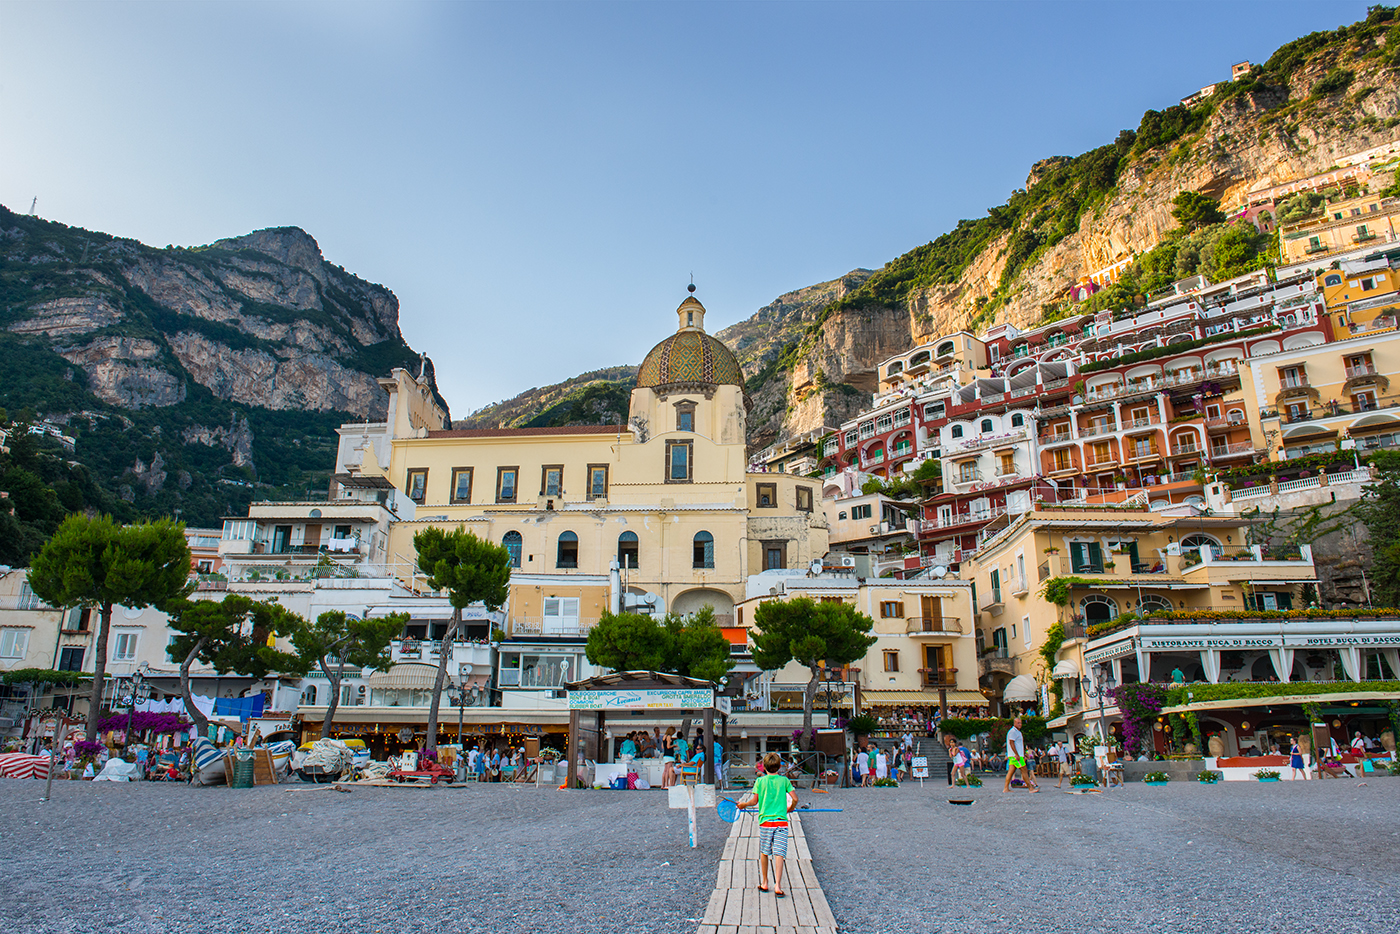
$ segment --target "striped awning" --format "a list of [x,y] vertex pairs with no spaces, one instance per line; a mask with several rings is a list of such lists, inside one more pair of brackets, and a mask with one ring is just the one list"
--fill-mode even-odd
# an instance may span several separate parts
[[[376,672],[366,679],[367,687],[372,690],[432,690],[435,685],[439,666],[420,663],[402,662],[392,666],[389,670]],[[454,682],[449,671],[446,686],[452,686]]]
[[[938,706],[940,699],[937,691],[914,690],[866,690],[861,692],[862,705],[867,707],[908,705],[917,706]],[[947,704],[963,706],[971,705],[986,706],[990,702],[978,691],[958,690],[947,690]]]

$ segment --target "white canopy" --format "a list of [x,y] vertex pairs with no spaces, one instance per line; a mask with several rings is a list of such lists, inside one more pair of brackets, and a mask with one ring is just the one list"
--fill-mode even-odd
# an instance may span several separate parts
[[1028,675],[1018,675],[1007,683],[1002,693],[1002,701],[1007,702],[1034,702],[1040,699],[1039,688],[1035,680]]
[[1069,659],[1058,661],[1054,668],[1051,675],[1054,680],[1071,679],[1077,680],[1080,676],[1080,670],[1076,662]]

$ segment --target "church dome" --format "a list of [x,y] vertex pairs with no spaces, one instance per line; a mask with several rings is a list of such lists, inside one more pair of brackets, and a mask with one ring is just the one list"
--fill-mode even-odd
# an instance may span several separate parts
[[703,329],[704,306],[692,296],[687,298],[677,310],[680,320],[679,331],[657,344],[644,359],[637,376],[637,387],[656,388],[680,384],[744,385],[743,373],[732,351],[719,340],[705,333]]

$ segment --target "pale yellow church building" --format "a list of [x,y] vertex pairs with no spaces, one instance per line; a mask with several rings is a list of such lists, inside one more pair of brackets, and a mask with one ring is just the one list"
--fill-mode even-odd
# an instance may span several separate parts
[[[604,601],[652,612],[688,613],[712,605],[722,627],[734,627],[733,606],[744,599],[746,577],[772,568],[805,568],[829,550],[819,481],[783,473],[747,473],[746,420],[750,404],[739,364],[727,346],[704,331],[704,307],[692,294],[679,305],[677,331],[657,344],[642,362],[626,425],[442,430],[443,414],[423,385],[401,370],[383,383],[391,393],[387,479],[417,504],[414,520],[396,522],[390,530],[389,562],[410,569],[414,561],[413,534],[426,525],[464,528],[511,551],[518,578],[540,592],[540,626],[559,603],[546,604],[544,591],[579,597],[579,618],[599,613]],[[524,611],[530,595],[512,590],[512,617]],[[617,562],[621,597],[604,584]],[[365,457],[363,471],[378,471],[378,458]]]

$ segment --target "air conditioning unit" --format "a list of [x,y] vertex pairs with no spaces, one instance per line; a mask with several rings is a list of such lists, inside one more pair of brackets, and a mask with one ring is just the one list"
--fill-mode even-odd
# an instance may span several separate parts
[[362,684],[357,687],[357,694],[360,696],[364,696],[366,693],[366,686]]
[[869,527],[869,534],[879,534],[880,530],[880,526],[877,524]]
[[856,561],[854,555],[841,555],[841,563],[843,567],[851,568],[855,567]]

